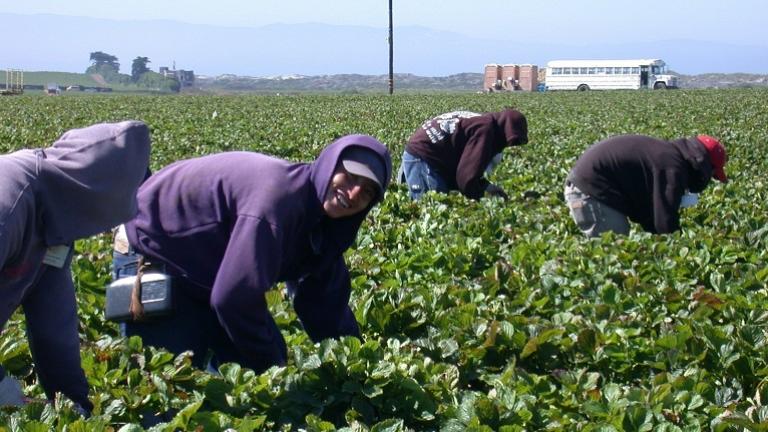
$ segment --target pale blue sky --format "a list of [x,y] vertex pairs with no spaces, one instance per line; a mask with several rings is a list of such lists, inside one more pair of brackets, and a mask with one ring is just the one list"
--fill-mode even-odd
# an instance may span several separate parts
[[[655,3],[632,0],[532,0],[525,1],[482,0],[393,0],[395,26],[419,25],[434,29],[455,31],[472,37],[505,38],[530,41],[583,44],[608,39],[618,43],[645,40],[691,39],[763,46],[768,46],[768,27],[764,22],[768,14],[768,0],[669,0]],[[343,0],[321,1],[295,0],[217,0],[213,1],[181,0],[32,0],[14,1],[6,0],[0,10],[9,13],[32,14],[45,13],[127,20],[171,20],[200,24],[255,27],[273,23],[293,23],[316,22],[334,24],[351,24],[387,28],[387,0]]]

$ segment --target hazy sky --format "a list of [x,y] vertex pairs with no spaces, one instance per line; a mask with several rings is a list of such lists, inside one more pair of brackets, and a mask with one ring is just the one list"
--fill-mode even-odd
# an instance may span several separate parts
[[[656,3],[633,0],[532,0],[525,1],[485,0],[393,0],[394,26],[417,25],[435,29],[455,31],[472,37],[503,38],[561,43],[565,40],[575,45],[608,39],[616,43],[646,40],[695,39],[763,46],[768,46],[768,27],[764,22],[768,14],[768,0],[670,0]],[[211,1],[189,0],[33,0],[15,1],[5,0],[0,10],[9,13],[31,14],[44,13],[128,20],[170,20],[201,24],[256,27],[272,23],[295,23],[316,22],[332,24],[351,24],[386,28],[388,24],[388,0],[343,0],[321,1],[295,0],[217,0]]]

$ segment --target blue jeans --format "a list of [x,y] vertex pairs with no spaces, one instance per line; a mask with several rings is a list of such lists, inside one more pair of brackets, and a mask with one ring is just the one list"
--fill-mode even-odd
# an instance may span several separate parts
[[611,231],[625,235],[629,233],[630,227],[628,217],[622,213],[584,193],[577,187],[568,181],[565,186],[564,195],[572,217],[581,231],[588,237],[599,237],[602,232]]
[[420,199],[423,194],[430,190],[446,193],[450,191],[448,184],[443,177],[439,174],[425,161],[405,151],[404,150],[399,176],[400,181],[408,184],[410,197],[414,200]]
[[[247,367],[249,362],[241,355],[221,326],[216,315],[206,299],[196,298],[188,293],[200,291],[199,287],[191,286],[191,282],[180,276],[173,276],[173,289],[174,311],[169,315],[136,322],[130,321],[120,324],[122,336],[140,336],[144,344],[163,348],[175,354],[179,354],[185,351],[193,351],[192,362],[194,366],[214,372],[222,362],[235,362]],[[112,280],[136,274],[139,255],[131,251],[126,254],[113,251]]]

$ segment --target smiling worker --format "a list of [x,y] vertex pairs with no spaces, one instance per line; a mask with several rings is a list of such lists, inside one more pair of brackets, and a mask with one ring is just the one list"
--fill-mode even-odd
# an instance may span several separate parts
[[224,362],[235,362],[259,372],[273,365],[285,364],[287,356],[285,342],[267,307],[265,292],[283,280],[292,296],[294,309],[312,341],[347,335],[359,336],[359,329],[348,303],[351,285],[343,254],[353,243],[361,224],[370,210],[382,200],[391,176],[391,158],[385,146],[368,135],[347,135],[332,143],[312,163],[294,163],[253,152],[229,152],[176,162],[161,170],[147,180],[138,192],[139,210],[137,217],[125,225],[125,237],[116,236],[113,275],[117,278],[135,274],[141,257],[173,277],[174,310],[166,315],[148,318],[135,315],[124,324],[125,334],[142,336],[145,344],[163,347],[174,353],[193,350],[193,364],[205,368],[208,351],[213,351],[212,367]]

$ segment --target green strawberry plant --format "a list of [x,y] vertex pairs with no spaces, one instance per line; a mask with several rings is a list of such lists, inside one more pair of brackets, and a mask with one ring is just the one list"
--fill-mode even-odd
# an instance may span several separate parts
[[[372,212],[346,256],[352,279],[352,304],[364,339],[345,338],[313,344],[302,330],[281,285],[267,295],[268,305],[289,346],[289,364],[259,374],[231,363],[209,372],[192,368],[188,354],[174,356],[134,338],[122,339],[115,324],[103,320],[104,286],[110,281],[111,239],[109,233],[77,242],[72,271],[78,293],[83,368],[88,378],[94,410],[92,417],[83,419],[65,397],[45,401],[26,342],[23,314],[15,313],[0,336],[0,363],[23,383],[25,394],[36,401],[21,408],[0,408],[0,431],[140,431],[151,417],[160,422],[149,430],[326,431],[523,431],[532,430],[633,431],[768,431],[768,311],[768,215],[765,211],[768,144],[766,89],[492,94],[155,96],[83,95],[49,98],[30,95],[4,99],[0,109],[0,151],[46,146],[67,129],[102,121],[141,119],[150,125],[153,139],[152,168],[156,170],[176,160],[229,150],[259,151],[296,161],[311,161],[327,143],[347,133],[368,133],[389,146],[396,169],[407,138],[426,118],[452,110],[494,111],[512,105],[527,114],[530,132],[528,145],[510,149],[491,178],[509,193],[510,200],[470,201],[457,194],[428,194],[418,203],[410,202],[405,186],[393,182],[383,203]],[[729,151],[729,184],[711,183],[696,206],[681,211],[682,231],[656,237],[636,229],[628,236],[607,235],[587,241],[571,221],[562,197],[562,184],[575,159],[594,141],[626,132],[671,139],[704,133],[719,137]]]

